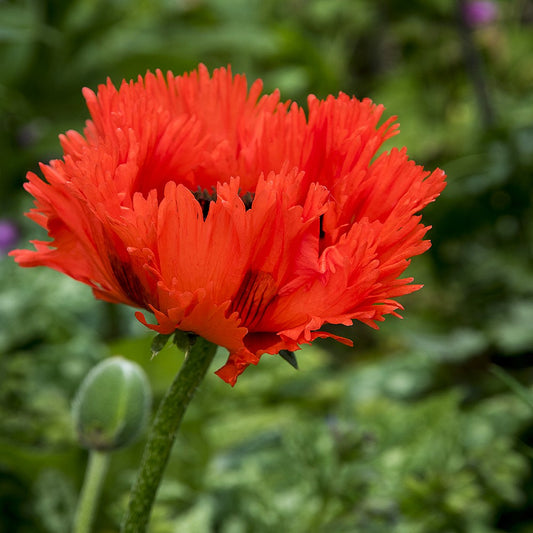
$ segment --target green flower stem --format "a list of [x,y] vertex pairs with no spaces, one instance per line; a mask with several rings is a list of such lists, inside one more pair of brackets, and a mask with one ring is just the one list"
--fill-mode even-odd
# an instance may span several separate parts
[[125,514],[121,529],[122,533],[141,533],[146,531],[152,506],[161,480],[179,427],[187,407],[200,383],[205,375],[214,357],[217,346],[201,338],[197,338],[195,343],[189,346],[185,354],[185,359],[180,370],[160,404],[150,431],[135,483],[131,491],[129,504]]
[[73,533],[90,533],[95,511],[109,464],[110,457],[109,453],[92,450],[90,452],[83,485],[80,495],[74,521]]

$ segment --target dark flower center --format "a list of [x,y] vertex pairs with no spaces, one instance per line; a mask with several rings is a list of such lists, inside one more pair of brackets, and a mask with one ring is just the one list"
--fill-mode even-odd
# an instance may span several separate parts
[[[209,207],[210,203],[217,200],[217,194],[215,189],[213,186],[210,190],[199,187],[193,194],[196,199],[200,205],[202,212],[204,220],[206,219],[209,211]],[[251,209],[254,198],[254,194],[248,191],[240,197],[244,205],[246,210]]]
[[194,196],[200,205],[202,212],[204,220],[206,219],[209,211],[209,206],[212,201],[216,201],[217,197],[216,191],[213,186],[209,192],[207,189],[201,189],[201,187],[198,187],[197,191],[193,192]]

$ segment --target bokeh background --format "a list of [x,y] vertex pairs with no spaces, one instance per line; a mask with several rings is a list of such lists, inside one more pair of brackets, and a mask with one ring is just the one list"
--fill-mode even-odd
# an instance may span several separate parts
[[[210,372],[187,414],[153,513],[151,533],[202,532],[528,533],[533,532],[533,209],[533,3],[529,0],[471,2],[445,0],[91,0],[1,0],[0,15],[0,532],[62,533],[68,531],[88,456],[77,445],[70,418],[70,403],[84,374],[101,359],[117,353],[140,363],[148,374],[157,400],[182,362],[177,348],[166,348],[152,361],[149,356],[151,335],[133,320],[133,310],[94,301],[88,288],[47,269],[19,269],[6,253],[39,236],[38,227],[21,217],[32,203],[22,188],[26,171],[61,154],[57,135],[68,129],[81,129],[88,115],[80,92],[83,85],[94,89],[109,76],[116,83],[158,68],[179,74],[203,62],[210,68],[232,64],[233,71],[264,80],[266,92],[279,87],[283,98],[304,104],[309,92],[322,97],[339,90],[386,105],[388,113],[400,116],[401,134],[390,142],[407,147],[411,157],[429,169],[444,168],[450,181],[441,198],[423,213],[431,225],[432,250],[413,261],[410,272],[425,289],[402,299],[404,320],[389,318],[378,332],[359,325],[341,332],[355,340],[354,350],[327,340],[298,352],[299,373],[277,357],[264,356],[259,366],[248,369],[233,390]],[[143,442],[114,453],[95,531],[116,532],[142,448]]]

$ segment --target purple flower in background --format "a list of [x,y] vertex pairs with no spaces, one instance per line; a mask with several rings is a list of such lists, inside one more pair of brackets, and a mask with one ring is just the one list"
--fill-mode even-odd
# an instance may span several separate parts
[[13,222],[7,219],[0,219],[0,256],[3,255],[13,249],[17,242],[19,234],[17,227]]
[[488,0],[478,0],[476,1],[469,1],[464,3],[463,8],[463,16],[466,23],[471,27],[482,26],[492,22],[498,17],[498,7],[495,2]]

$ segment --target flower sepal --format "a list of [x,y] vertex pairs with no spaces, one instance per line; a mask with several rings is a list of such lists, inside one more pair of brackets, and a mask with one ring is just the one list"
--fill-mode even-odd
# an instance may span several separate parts
[[152,358],[158,355],[161,350],[165,347],[172,338],[172,343],[182,352],[186,353],[195,342],[197,337],[194,333],[177,330],[175,332],[168,334],[157,334],[152,341],[151,348]]
[[152,358],[158,355],[158,354],[167,344],[170,339],[175,333],[169,334],[157,334],[153,339],[151,344],[151,348]]
[[185,353],[187,353],[189,350],[195,343],[198,336],[191,332],[177,330],[174,334],[174,338],[172,342],[176,345],[179,350]]
[[298,370],[299,368],[297,360],[295,355],[294,352],[287,350],[280,350],[279,355],[286,361],[295,369]]

